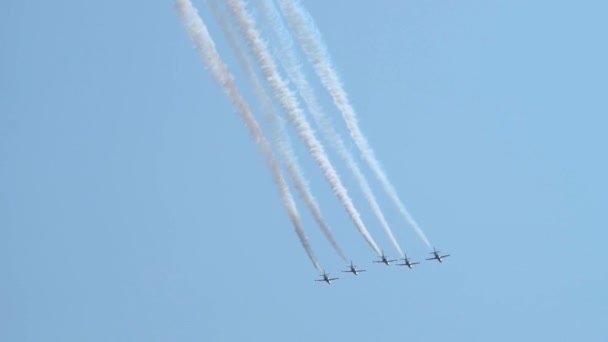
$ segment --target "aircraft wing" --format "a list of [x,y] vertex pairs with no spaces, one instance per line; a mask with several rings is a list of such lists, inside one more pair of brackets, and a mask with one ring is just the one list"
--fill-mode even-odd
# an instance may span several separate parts
[[437,258],[435,257],[431,258],[427,258],[426,260],[437,260]]
[[449,257],[451,255],[448,254],[446,255],[441,256],[441,258]]
[[420,264],[420,262],[411,262],[413,263],[409,263],[412,265]]
[[328,280],[332,281],[333,280],[337,280],[340,278],[329,278]]

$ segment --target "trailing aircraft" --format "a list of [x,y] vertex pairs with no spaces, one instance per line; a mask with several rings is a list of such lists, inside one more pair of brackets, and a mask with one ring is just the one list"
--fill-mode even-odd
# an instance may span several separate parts
[[377,260],[372,262],[379,263],[383,263],[387,265],[388,267],[390,264],[390,262],[398,261],[396,259],[392,260],[388,260],[386,256],[384,255],[383,250],[381,256],[378,256],[382,259],[381,260]]
[[405,257],[406,258],[401,259],[405,262],[397,265],[402,266],[406,266],[410,269],[414,268],[413,267],[413,265],[420,264],[420,262],[412,262],[411,263],[410,258],[408,258],[406,254]]
[[324,270],[321,276],[324,278],[320,279],[315,279],[315,281],[323,281],[327,283],[327,284],[331,284],[331,281],[339,279],[340,278],[329,278],[329,276]]
[[349,270],[344,270],[341,272],[350,273],[352,273],[357,276],[358,272],[363,272],[367,271],[363,269],[359,270],[356,269],[357,266],[353,264],[352,260],[351,263],[348,267],[349,267]]
[[451,256],[448,254],[440,256],[439,253],[441,251],[436,250],[434,246],[434,251],[429,253],[434,255],[433,256],[433,257],[425,259],[428,260],[436,260],[442,263],[442,259]]

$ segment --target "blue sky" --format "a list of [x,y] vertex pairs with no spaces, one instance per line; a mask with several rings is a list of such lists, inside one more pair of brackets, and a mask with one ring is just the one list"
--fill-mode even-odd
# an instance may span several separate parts
[[[92,2],[64,1],[6,1],[0,4],[0,272],[0,341],[285,341],[363,341],[396,339],[420,341],[607,340],[605,319],[608,315],[608,273],[605,268],[607,183],[606,88],[608,52],[604,43],[606,3],[599,1],[381,1],[376,3],[345,1],[305,1],[318,24],[373,148],[408,207],[436,247],[453,255],[443,264],[425,262],[413,271],[370,263],[374,257],[300,145],[297,150],[322,208],[346,253],[367,272],[355,278],[345,274],[330,287],[312,281],[317,275],[301,249],[263,161],[229,102],[204,68],[177,17],[172,2],[152,2],[146,8],[118,1]],[[376,186],[381,203],[402,247],[416,260],[428,252]],[[323,267],[336,275],[343,266],[299,202],[311,241]],[[374,237],[388,253],[394,254],[343,166],[332,156]],[[228,64],[236,68],[235,60],[203,1],[195,1]],[[235,68],[236,81],[251,100],[243,74]],[[339,124],[339,117],[326,97],[325,104]]]

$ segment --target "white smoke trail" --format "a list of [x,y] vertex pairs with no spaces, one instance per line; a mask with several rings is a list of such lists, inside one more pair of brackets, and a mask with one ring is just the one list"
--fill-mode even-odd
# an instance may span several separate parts
[[316,161],[335,194],[339,198],[356,227],[368,243],[377,254],[382,254],[363,223],[360,216],[334,168],[331,164],[325,152],[323,147],[317,139],[302,112],[296,98],[279,74],[278,69],[268,50],[266,43],[262,40],[252,17],[247,11],[243,0],[228,0],[228,6],[235,18],[248,44],[271,88],[276,100],[280,103],[300,137],[305,143],[312,157]]
[[273,140],[277,142],[279,153],[286,166],[288,173],[292,179],[298,192],[311,212],[313,217],[332,246],[339,256],[346,262],[347,258],[335,239],[331,230],[324,219],[319,206],[311,191],[293,151],[291,145],[289,138],[283,127],[280,116],[276,111],[268,94],[267,94],[253,68],[249,55],[241,49],[232,29],[221,10],[217,5],[215,0],[209,0],[208,3],[229,43],[236,54],[240,65],[245,71],[250,83],[252,84],[255,95],[260,101],[267,120],[270,124],[272,128]]
[[332,145],[354,176],[371,208],[388,238],[393,246],[403,258],[403,253],[389,226],[370,186],[354,158],[324,112],[318,101],[313,89],[310,85],[305,75],[299,66],[299,61],[292,47],[294,43],[292,37],[283,23],[279,13],[272,0],[257,1],[262,4],[263,13],[269,21],[280,46],[278,59],[281,63],[286,71],[290,79],[295,85],[299,93],[316,123],[321,129],[322,134]]
[[278,0],[282,11],[295,33],[307,56],[325,87],[332,97],[335,104],[342,114],[350,134],[366,162],[369,166],[381,184],[384,190],[398,208],[400,212],[426,245],[431,249],[431,244],[417,223],[405,207],[379,163],[373,151],[359,127],[357,117],[332,63],[329,55],[313,19],[303,8],[298,0]]
[[269,145],[243,97],[240,94],[234,82],[233,77],[217,51],[214,43],[207,30],[206,26],[189,0],[176,0],[175,4],[181,21],[189,36],[193,42],[200,56],[217,82],[221,86],[244,121],[251,134],[261,151],[270,170],[274,181],[278,187],[281,199],[287,211],[301,243],[317,271],[321,269],[315,257],[302,226],[295,203],[278,165],[274,159]]

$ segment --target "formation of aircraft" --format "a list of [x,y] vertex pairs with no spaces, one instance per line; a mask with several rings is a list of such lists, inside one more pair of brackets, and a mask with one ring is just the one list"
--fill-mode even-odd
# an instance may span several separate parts
[[381,257],[380,255],[381,260],[376,260],[372,262],[379,263],[383,263],[389,266],[391,262],[397,261],[397,259],[389,260],[387,258],[382,251]]
[[[427,258],[426,260],[436,260],[441,263],[443,262],[443,259],[450,256],[450,254],[440,255],[440,251],[433,247],[433,251],[429,253],[433,255],[431,258]],[[367,271],[364,269],[357,269],[357,266],[351,261],[350,265],[347,265],[348,270],[342,270],[342,272],[347,273],[353,273],[354,275],[358,275],[358,273]],[[373,262],[378,263],[383,263],[388,266],[389,266],[391,262],[399,261],[396,259],[389,259],[382,250],[380,257],[379,255],[380,260],[373,260]],[[413,269],[414,265],[420,264],[420,262],[412,262],[410,258],[408,258],[406,254],[404,254],[403,263],[398,263],[395,265],[404,266]],[[315,279],[315,281],[321,282],[325,282],[330,285],[332,281],[340,278],[331,278],[324,269],[320,279]]]
[[425,259],[428,260],[436,260],[441,263],[442,263],[442,259],[451,256],[448,254],[440,256],[439,253],[441,251],[436,250],[434,246],[434,251],[429,253],[434,255],[433,256],[433,257]]
[[363,269],[357,270],[356,268],[357,266],[353,264],[352,260],[351,263],[348,267],[349,267],[349,270],[344,270],[341,272],[352,273],[357,276],[358,272],[363,272],[367,271]]
[[410,258],[409,259],[405,253],[405,257],[402,260],[405,262],[397,265],[402,266],[406,266],[410,269],[414,268],[413,267],[413,265],[420,264],[419,262],[412,262],[411,263]]
[[324,270],[322,274],[321,273],[322,279],[315,279],[315,281],[319,281],[319,282],[323,281],[327,283],[327,284],[331,284],[331,281],[339,279],[340,278],[329,278],[329,276]]

